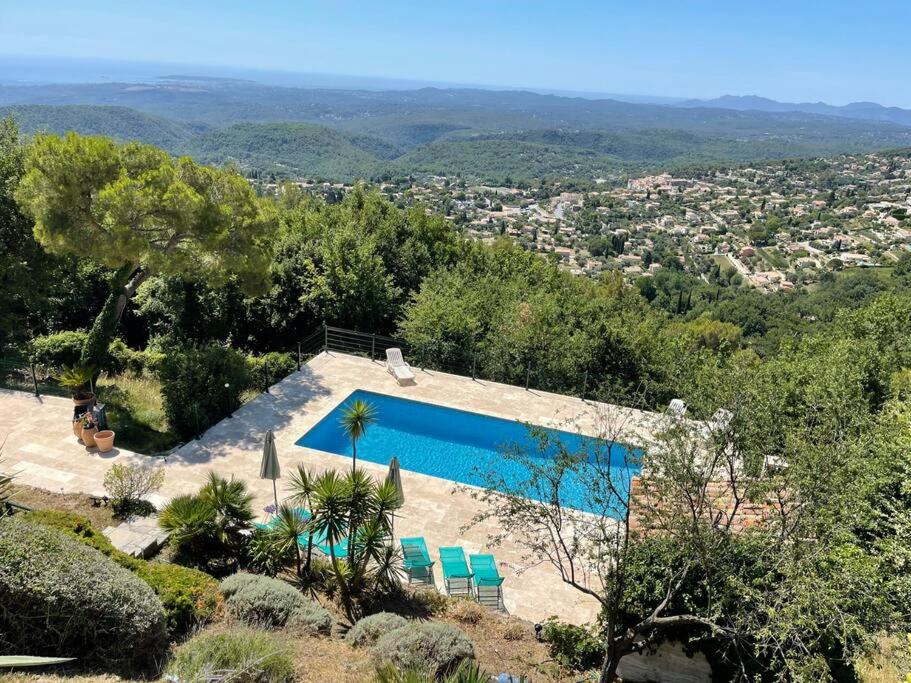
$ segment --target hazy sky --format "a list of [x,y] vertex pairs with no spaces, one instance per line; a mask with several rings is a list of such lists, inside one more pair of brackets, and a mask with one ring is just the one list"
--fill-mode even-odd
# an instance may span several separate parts
[[304,0],[158,0],[151,2],[83,0],[0,0],[0,53],[177,62],[479,84],[669,96],[712,97],[724,94],[757,94],[781,100],[823,100],[837,105],[861,99],[911,108],[911,0],[722,0],[624,1],[592,0],[452,2],[429,0],[366,2],[312,2]]

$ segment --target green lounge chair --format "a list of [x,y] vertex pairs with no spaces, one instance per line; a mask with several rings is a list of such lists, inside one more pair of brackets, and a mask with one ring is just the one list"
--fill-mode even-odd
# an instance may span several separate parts
[[457,595],[469,597],[472,595],[472,573],[466,560],[464,551],[462,547],[440,547],[439,550],[447,596]]
[[[330,546],[326,541],[326,534],[322,531],[314,533],[304,533],[299,535],[298,542],[301,548],[306,548],[311,535],[313,547],[329,557],[330,555]],[[332,548],[337,559],[347,559],[349,542],[346,537]],[[309,521],[311,517],[311,513],[307,510],[303,508],[294,508],[294,512],[304,521]],[[272,517],[266,524],[257,524],[257,527],[265,529],[272,529],[278,522],[278,517]]]
[[423,537],[400,538],[400,542],[403,552],[404,564],[409,584],[415,582],[433,584],[433,568],[434,563],[429,556],[425,541]]
[[498,573],[494,556],[489,554],[471,554],[469,560],[474,576],[475,589],[478,602],[486,606],[499,610],[503,609],[502,596],[502,584],[504,580]]

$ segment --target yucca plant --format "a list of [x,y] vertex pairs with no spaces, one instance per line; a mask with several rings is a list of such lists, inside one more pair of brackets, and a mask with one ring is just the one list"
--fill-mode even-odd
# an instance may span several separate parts
[[352,472],[356,470],[357,452],[357,443],[364,435],[368,426],[377,421],[375,408],[368,402],[359,399],[344,407],[340,423],[352,442]]
[[[292,493],[290,499],[292,503],[309,511],[312,509],[312,503],[316,479],[302,464],[298,464],[297,469],[291,474],[290,481],[290,488]],[[313,543],[312,535],[308,535],[308,539],[305,562],[303,572],[308,575],[311,567]]]
[[41,667],[73,661],[76,658],[47,657],[35,656],[0,656],[0,669],[12,669],[34,667]]

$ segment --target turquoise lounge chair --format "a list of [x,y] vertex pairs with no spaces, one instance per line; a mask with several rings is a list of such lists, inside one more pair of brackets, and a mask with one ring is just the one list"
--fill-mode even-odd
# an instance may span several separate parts
[[[302,548],[306,548],[311,537],[313,546],[328,557],[330,556],[330,545],[326,541],[326,537],[325,532],[319,531],[314,534],[308,533],[299,534],[298,543]],[[347,558],[349,541],[346,537],[332,548],[336,558],[341,559]],[[301,508],[295,508],[294,511],[303,521],[308,521],[312,515],[308,510]],[[271,529],[278,521],[277,517],[272,517],[266,524],[256,524],[260,528]]]
[[458,595],[469,597],[472,595],[472,578],[473,574],[466,561],[464,550],[460,547],[440,547],[439,550],[447,596]]
[[432,568],[434,564],[430,557],[423,537],[400,538],[400,543],[402,548],[405,568],[409,584],[415,582],[433,584],[433,573]]
[[490,554],[471,554],[469,559],[474,578],[475,589],[478,602],[484,605],[498,610],[503,609],[502,596],[502,584],[504,580],[498,573],[494,556]]

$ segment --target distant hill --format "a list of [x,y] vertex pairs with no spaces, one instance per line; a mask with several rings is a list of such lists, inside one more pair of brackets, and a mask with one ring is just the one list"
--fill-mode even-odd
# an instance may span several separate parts
[[379,169],[381,158],[398,157],[398,149],[380,139],[349,135],[321,126],[303,123],[280,124],[240,124],[202,135],[188,142],[183,150],[203,162],[217,164],[236,162],[245,167],[254,167],[267,172],[283,175],[307,175],[313,177],[346,180],[372,177]]
[[110,106],[68,105],[61,106],[16,105],[0,108],[0,117],[13,116],[22,131],[28,134],[47,132],[60,134],[72,130],[88,135],[105,135],[121,141],[138,140],[158,146],[174,152],[203,129],[198,126],[191,126],[124,107]]
[[830,105],[821,102],[811,103],[787,103],[756,96],[738,96],[727,95],[710,100],[688,100],[674,105],[680,107],[719,108],[742,111],[779,112],[797,112],[894,123],[911,127],[911,110],[894,107],[887,107],[871,102],[856,102],[841,106]]
[[784,103],[766,104],[768,111],[733,106],[763,106],[753,98],[715,101],[716,106],[676,106],[578,98],[519,91],[426,88],[390,91],[308,89],[272,86],[243,80],[207,79],[176,79],[148,84],[106,83],[0,87],[0,114],[13,111],[26,133],[41,130],[105,134],[121,140],[137,139],[214,164],[236,162],[245,168],[286,176],[305,176],[339,180],[425,173],[456,174],[479,179],[562,177],[594,178],[608,174],[688,165],[813,156],[911,146],[911,125],[817,112],[789,111]]

